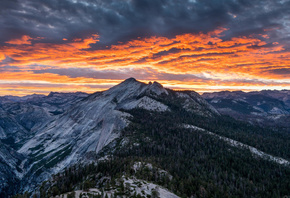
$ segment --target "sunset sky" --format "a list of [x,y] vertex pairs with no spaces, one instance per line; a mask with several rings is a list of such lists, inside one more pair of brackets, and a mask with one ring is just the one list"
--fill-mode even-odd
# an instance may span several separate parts
[[130,77],[146,82],[151,81],[158,81],[166,87],[176,89],[188,89],[200,92],[227,90],[242,90],[246,91],[268,89],[290,89],[290,0],[285,0],[0,0],[0,95],[10,95],[47,94],[51,91],[66,92],[84,91],[90,93],[108,88]]

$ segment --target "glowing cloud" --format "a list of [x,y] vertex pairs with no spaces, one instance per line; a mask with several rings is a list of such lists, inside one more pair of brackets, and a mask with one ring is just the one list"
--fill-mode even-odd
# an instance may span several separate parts
[[[99,36],[95,34],[86,38],[76,38],[72,40],[64,39],[62,43],[43,43],[39,40],[31,45],[31,41],[36,39],[25,36],[18,40],[11,40],[4,46],[0,47],[0,60],[2,64],[1,81],[5,82],[5,90],[1,94],[9,92],[9,83],[20,81],[42,81],[42,85],[46,83],[51,91],[60,90],[60,85],[53,88],[52,83],[63,84],[62,91],[69,90],[65,85],[69,84],[78,87],[82,87],[81,90],[91,92],[109,87],[132,75],[142,80],[159,80],[167,86],[178,89],[196,89],[204,91],[215,89],[249,89],[250,85],[254,89],[276,88],[281,89],[290,87],[290,54],[282,44],[267,42],[269,38],[267,35],[254,35],[246,37],[234,37],[230,39],[223,39],[224,27],[208,33],[186,34],[178,35],[172,38],[152,36],[133,40],[105,47],[98,47]],[[41,91],[48,90],[43,87],[37,87]],[[95,87],[105,83],[103,87]],[[8,56],[10,61],[6,60]]]
[[13,39],[9,41],[6,42],[6,43],[14,45],[22,45],[26,44],[30,45],[31,43],[32,38],[27,35],[23,35],[20,39]]

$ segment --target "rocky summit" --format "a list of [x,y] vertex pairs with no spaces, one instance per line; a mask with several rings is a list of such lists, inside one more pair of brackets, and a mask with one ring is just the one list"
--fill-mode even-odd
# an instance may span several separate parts
[[[48,96],[40,95],[33,95],[24,97],[0,96],[0,136],[1,140],[0,151],[0,188],[1,196],[5,197],[26,192],[27,196],[45,197],[61,195],[68,196],[85,193],[97,196],[102,193],[111,196],[131,196],[139,194],[143,196],[152,196],[158,193],[160,197],[199,196],[203,194],[214,195],[228,193],[229,197],[242,192],[249,196],[256,192],[263,194],[266,190],[274,187],[266,180],[273,177],[278,181],[278,177],[274,172],[280,170],[279,176],[289,173],[289,149],[287,145],[289,141],[289,133],[281,131],[276,132],[271,128],[266,128],[247,122],[242,122],[231,117],[224,116],[224,110],[216,104],[225,104],[224,100],[230,100],[233,105],[239,105],[252,104],[251,108],[261,113],[288,114],[287,105],[272,98],[271,108],[259,104],[260,97],[255,96],[255,105],[243,93],[239,100],[232,94],[206,94],[202,97],[194,91],[176,91],[165,88],[157,82],[144,83],[130,78],[106,91],[89,94],[79,92],[73,93],[60,93],[52,92]],[[263,163],[258,172],[270,171],[259,179],[254,180],[253,176],[243,171],[243,167],[248,167],[252,174],[257,172],[253,165]],[[228,181],[241,183],[227,189]],[[127,182],[130,190],[125,192],[122,185]],[[286,193],[287,189],[282,182],[280,186],[283,190],[279,193]],[[223,165],[230,163],[232,158],[240,164]],[[250,191],[245,190],[247,185],[256,190]],[[289,183],[289,179],[285,178],[284,182]],[[214,185],[218,185],[220,189],[215,189]],[[278,143],[280,148],[275,147]],[[272,195],[270,191],[267,195]]]

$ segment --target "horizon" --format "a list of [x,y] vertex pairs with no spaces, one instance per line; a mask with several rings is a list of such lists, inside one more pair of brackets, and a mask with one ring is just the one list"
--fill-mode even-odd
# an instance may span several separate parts
[[111,1],[97,2],[82,0],[57,2],[50,0],[44,3],[31,0],[20,2],[16,1],[4,0],[0,3],[0,76],[0,96],[9,95],[22,96],[35,94],[49,94],[49,92],[70,92],[79,91],[89,93],[108,89],[133,75],[142,82],[158,81],[165,87],[177,90],[193,90],[199,93],[223,91],[227,90],[232,91],[290,90],[290,17],[289,13],[290,5],[288,1],[254,1],[250,0],[238,1],[213,1],[183,0],[182,2],[153,0]]
[[[51,91],[46,93],[40,94],[42,93],[34,93],[26,95],[0,95],[0,97],[23,97],[35,95],[40,95],[47,96],[52,93],[80,93],[93,94],[97,92],[101,92],[106,91],[111,88],[118,85],[128,79],[132,78],[139,82],[147,84],[151,83],[152,81],[145,82],[146,81],[141,81],[132,77],[125,79],[119,83],[110,87],[109,88],[93,92],[74,91],[66,92],[68,91]],[[213,90],[201,92],[191,89],[173,89],[164,86],[164,88],[169,89],[176,91],[193,91],[198,93],[201,95],[203,95],[205,93],[210,93],[229,92],[241,92],[239,91],[246,93],[254,92],[269,91],[290,91],[290,90],[286,89],[279,90],[275,89],[271,89],[253,90],[244,91],[242,90]],[[154,81],[152,82],[156,82],[159,83],[158,81]],[[161,85],[163,86],[164,85],[160,83]]]

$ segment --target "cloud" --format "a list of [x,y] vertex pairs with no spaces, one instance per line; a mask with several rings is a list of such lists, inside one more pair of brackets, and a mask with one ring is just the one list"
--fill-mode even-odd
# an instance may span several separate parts
[[63,92],[70,92],[81,91],[90,93],[105,90],[119,83],[132,75],[138,79],[146,83],[149,81],[158,81],[166,87],[176,89],[184,89],[193,90],[202,92],[206,91],[229,90],[246,90],[269,89],[269,87],[277,89],[282,89],[290,86],[290,82],[278,82],[273,80],[255,79],[235,79],[234,77],[230,79],[218,79],[210,77],[206,75],[179,74],[160,72],[151,68],[135,69],[109,70],[97,71],[98,70],[80,68],[54,69],[43,69],[37,70],[31,70],[31,72],[16,71],[3,73],[4,77],[0,81],[1,90],[0,91],[0,95],[6,95],[10,94],[15,95],[26,95],[36,93],[47,94],[52,91]]
[[125,79],[129,78],[133,76],[138,79],[146,81],[151,80],[157,80],[176,81],[199,80],[208,81],[213,79],[208,79],[205,77],[199,77],[195,75],[189,74],[176,74],[160,72],[156,70],[151,68],[129,68],[114,70],[113,69],[107,70],[98,70],[87,68],[72,68],[60,69],[58,68],[50,69],[30,70],[35,74],[47,74],[45,73],[53,74],[57,74],[62,76],[66,76],[72,78],[76,78],[80,77],[98,79],[104,79],[102,80],[108,79],[121,81]]
[[257,89],[266,88],[289,88],[290,41],[289,37],[290,1],[256,0],[221,0],[217,1],[209,0],[106,0],[48,0],[44,1],[32,0],[1,0],[0,5],[0,62],[1,82],[8,83],[7,91],[15,89],[17,93],[23,94],[25,89],[9,88],[8,84],[20,81],[24,83],[32,83],[28,90],[37,90],[33,83],[44,85],[43,90],[53,89],[68,90],[69,86],[58,86],[68,84],[75,88],[91,92],[104,87],[109,87],[128,77],[132,76],[145,81],[150,80],[157,80],[169,87],[204,90],[221,88],[225,89],[238,88],[245,89],[250,86]]
[[[3,54],[3,56],[2,61],[0,58],[1,62],[0,60],[0,66],[5,66],[11,64],[18,62],[17,61],[10,57],[9,56],[5,56],[5,54]],[[2,69],[5,67],[1,67]],[[7,66],[6,68],[8,68]]]
[[290,79],[290,68],[289,66],[285,66],[283,69],[283,66],[280,66],[280,68],[267,69],[264,71],[263,72],[269,75],[276,76],[281,79],[281,78]]
[[105,45],[115,43],[121,41],[125,42],[140,37],[160,36],[173,37],[180,34],[188,33],[207,32],[212,31],[220,27],[224,27],[229,28],[224,37],[230,38],[233,37],[264,33],[264,30],[273,30],[268,32],[274,40],[281,40],[287,36],[286,33],[290,31],[285,21],[289,20],[290,5],[289,1],[277,1],[267,0],[263,1],[255,0],[229,0],[225,1],[199,0],[194,1],[188,0],[177,1],[173,0],[111,0],[107,1],[95,0],[64,0],[60,1],[52,0],[43,1],[33,0],[22,1],[12,0],[2,0],[0,4],[0,24],[1,28],[0,37],[0,42],[4,43],[10,40],[20,39],[24,34],[33,37],[43,37],[48,41],[53,43],[58,42],[63,42],[62,38],[72,39],[76,37],[82,38],[92,34],[99,34],[101,39],[100,42]]
[[26,44],[30,45],[31,43],[32,38],[30,36],[24,35],[19,39],[14,39],[4,42],[6,43],[14,45],[21,45]]
[[[146,38],[142,38],[109,46],[105,49],[92,49],[91,45],[99,42],[100,37],[96,34],[89,37],[65,41],[64,43],[47,43],[43,41],[32,45],[21,45],[0,47],[2,56],[7,58],[2,60],[1,64],[11,71],[7,66],[17,66],[16,70],[27,71],[31,71],[35,74],[44,72],[70,76],[75,79],[82,73],[81,77],[94,78],[103,77],[105,79],[116,77],[124,78],[132,76],[140,77],[138,71],[149,71],[148,68],[163,73],[194,75],[197,76],[203,73],[207,73],[218,78],[230,78],[230,75],[235,75],[237,78],[250,79],[258,77],[264,79],[281,79],[288,80],[289,76],[270,73],[265,71],[282,67],[287,68],[289,64],[289,54],[284,45],[278,43],[274,44],[267,44],[267,40],[255,38],[251,36],[247,37],[236,37],[229,39],[223,39],[223,34],[228,29],[220,28],[208,33],[184,34],[176,36],[172,38],[154,36]],[[154,75],[148,72],[147,79]]]
[[279,69],[275,69],[268,71],[274,74],[278,74],[278,75],[282,74],[289,75],[290,73],[290,68],[281,68]]

